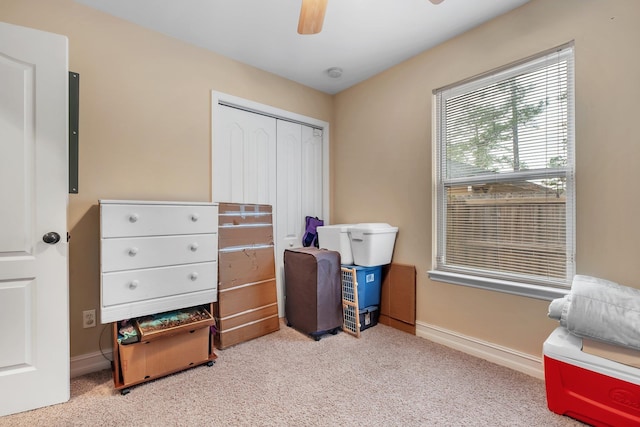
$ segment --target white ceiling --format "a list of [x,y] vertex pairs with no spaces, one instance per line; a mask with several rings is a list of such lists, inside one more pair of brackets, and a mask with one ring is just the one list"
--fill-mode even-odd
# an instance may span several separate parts
[[[297,28],[301,0],[75,0],[78,2],[146,27],[330,94],[335,94],[415,55],[525,3],[530,0],[446,0],[435,6],[428,0],[329,0],[322,32],[315,35],[298,35]],[[341,67],[344,73],[338,78],[330,78],[326,71],[331,67]]]

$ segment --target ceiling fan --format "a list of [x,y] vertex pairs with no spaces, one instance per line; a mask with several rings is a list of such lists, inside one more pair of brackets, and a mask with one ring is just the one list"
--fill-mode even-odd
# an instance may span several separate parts
[[[298,26],[298,33],[302,35],[315,34],[319,33],[321,31],[323,23],[328,0],[302,0],[302,4],[300,14]],[[436,6],[444,0],[428,0]]]

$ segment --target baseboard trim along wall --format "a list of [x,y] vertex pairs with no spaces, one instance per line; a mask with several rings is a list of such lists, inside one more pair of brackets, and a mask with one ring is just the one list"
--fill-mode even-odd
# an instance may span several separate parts
[[[536,357],[504,347],[470,337],[433,325],[416,321],[416,335],[420,337],[486,360],[515,370],[540,379],[544,379],[542,357]],[[106,369],[111,369],[111,362],[105,357],[112,354],[112,349],[104,349],[104,353],[98,352],[77,356],[71,359],[70,374],[71,378]]]
[[103,353],[99,352],[89,353],[71,358],[70,365],[70,376],[71,378],[106,369],[111,369],[111,361],[106,358],[113,353],[111,349],[105,349]]
[[537,357],[488,342],[460,334],[456,332],[418,321],[416,324],[416,335],[429,340],[491,362],[526,374],[540,379],[544,379],[544,374],[542,357]]

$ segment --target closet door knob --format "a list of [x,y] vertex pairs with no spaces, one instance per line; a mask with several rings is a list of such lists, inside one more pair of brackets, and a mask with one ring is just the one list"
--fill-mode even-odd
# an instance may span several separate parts
[[139,283],[139,281],[137,280],[131,280],[133,281],[129,282],[129,288],[132,290],[136,289],[138,287]]
[[197,279],[198,277],[198,273],[196,272],[192,272],[189,277],[192,281],[198,280]]
[[199,247],[198,243],[192,243],[189,248],[192,252],[196,252],[197,251]]
[[133,247],[128,250],[129,257],[130,256],[135,256],[138,252],[138,248],[134,247]]
[[137,222],[137,221],[139,218],[138,214],[134,213],[129,216],[129,222],[133,223]]

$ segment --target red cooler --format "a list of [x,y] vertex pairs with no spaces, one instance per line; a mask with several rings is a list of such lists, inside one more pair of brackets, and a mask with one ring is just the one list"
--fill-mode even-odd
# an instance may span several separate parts
[[555,413],[568,416],[595,426],[640,426],[640,369],[587,353],[582,352],[582,339],[569,333],[564,327],[558,327],[543,344],[545,378],[548,408]]

